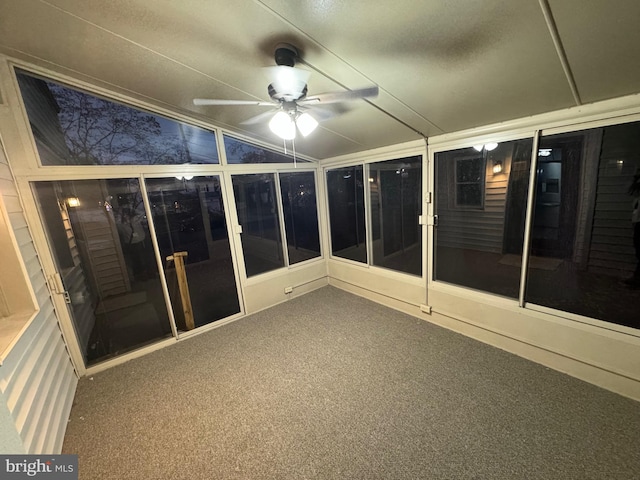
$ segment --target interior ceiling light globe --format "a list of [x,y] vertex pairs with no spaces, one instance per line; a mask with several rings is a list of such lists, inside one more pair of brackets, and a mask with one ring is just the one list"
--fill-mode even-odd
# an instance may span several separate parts
[[312,116],[307,113],[302,113],[296,120],[297,126],[301,134],[305,137],[314,131],[318,125],[318,123]]
[[295,138],[296,134],[296,126],[289,114],[283,111],[278,111],[269,122],[269,127],[271,131],[281,138],[285,140],[291,140]]
[[273,88],[278,92],[286,96],[287,99],[294,100],[301,97],[306,87],[311,72],[297,68],[280,65],[282,66],[270,67],[265,68],[268,77],[271,79]]
[[476,151],[481,152],[483,150],[484,146],[485,145],[479,144],[481,145],[474,145],[473,147]]

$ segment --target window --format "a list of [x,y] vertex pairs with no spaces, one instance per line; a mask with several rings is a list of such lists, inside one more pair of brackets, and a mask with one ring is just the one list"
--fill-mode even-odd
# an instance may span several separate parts
[[[223,136],[227,163],[232,164],[251,164],[274,163],[294,163],[293,157],[272,150],[247,143],[226,135]],[[296,158],[296,162],[309,163],[307,160]]]
[[523,246],[532,139],[526,139],[501,143],[491,151],[482,150],[479,157],[475,147],[435,153],[435,213],[438,217],[438,225],[434,231],[434,279],[518,299],[521,261]]
[[456,207],[471,208],[483,208],[484,202],[485,158],[481,157],[464,157],[455,159],[455,203]]
[[371,230],[372,242],[371,248],[373,265],[415,275],[422,275],[422,229],[418,222],[421,212],[422,156],[412,157],[373,163],[369,165],[369,178]]
[[283,173],[279,174],[288,253],[289,265],[320,256],[320,245],[316,199],[315,177],[313,172],[296,172],[294,173]]
[[152,242],[149,222],[145,213],[144,200],[138,178],[119,179],[56,181],[40,181],[33,184],[38,206],[54,255],[54,260],[70,302],[70,311],[80,347],[88,366],[171,336],[171,328]]
[[43,79],[20,70],[16,70],[18,82],[42,165],[142,165],[165,164],[214,164],[218,163],[215,134],[210,131],[127,106],[48,80]]
[[189,330],[238,313],[240,309],[225,216],[225,209],[219,176],[199,176],[189,180],[172,177],[145,180],[157,238],[177,327],[181,330]]
[[248,277],[285,267],[278,209],[276,194],[274,174],[249,174],[245,175],[233,175],[232,179],[239,225],[243,226],[241,236],[246,273]]
[[328,170],[326,175],[329,206],[332,254],[335,256],[360,262],[367,263],[363,176],[363,169],[362,165]]
[[538,157],[533,223],[531,229],[531,251],[527,275],[526,302],[635,328],[640,328],[638,301],[640,297],[640,136],[640,122],[629,123],[542,137]]

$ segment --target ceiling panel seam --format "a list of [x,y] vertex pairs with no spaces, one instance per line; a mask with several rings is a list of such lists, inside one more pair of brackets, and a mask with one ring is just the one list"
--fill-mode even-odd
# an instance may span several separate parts
[[221,80],[191,66],[142,44],[117,33],[88,20],[78,15],[64,9],[45,0],[38,0],[42,3],[65,14],[105,32],[138,47],[187,69],[192,71],[218,83],[256,99],[263,100],[255,96]]
[[555,48],[573,96],[577,106],[583,105],[582,103],[572,71],[568,61],[564,47],[560,38],[554,18],[547,0],[538,0],[546,23],[548,28]]

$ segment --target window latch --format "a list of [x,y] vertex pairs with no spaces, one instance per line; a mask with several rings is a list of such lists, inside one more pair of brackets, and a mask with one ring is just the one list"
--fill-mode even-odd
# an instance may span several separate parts
[[438,225],[438,215],[428,216],[427,224],[428,226],[432,226],[437,227]]

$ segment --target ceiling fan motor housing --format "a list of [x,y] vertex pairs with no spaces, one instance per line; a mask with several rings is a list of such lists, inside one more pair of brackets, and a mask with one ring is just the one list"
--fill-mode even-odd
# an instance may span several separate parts
[[298,53],[297,49],[293,46],[285,43],[281,43],[276,46],[275,51],[275,61],[277,65],[287,66],[294,67],[297,56],[298,58]]

